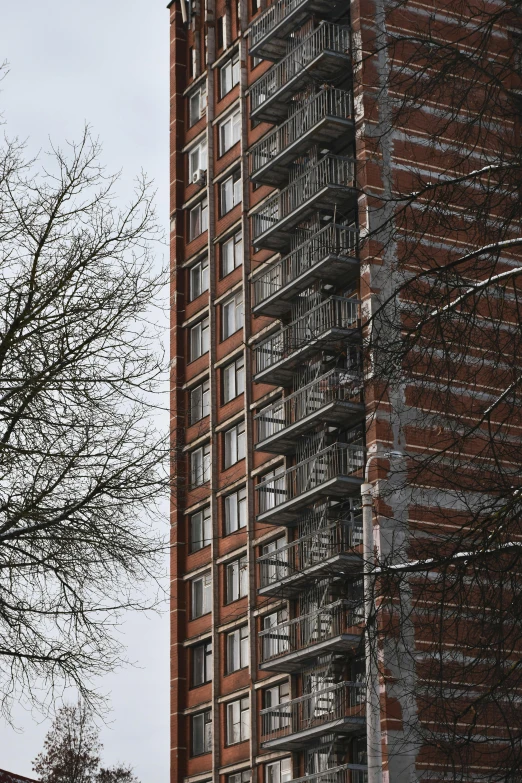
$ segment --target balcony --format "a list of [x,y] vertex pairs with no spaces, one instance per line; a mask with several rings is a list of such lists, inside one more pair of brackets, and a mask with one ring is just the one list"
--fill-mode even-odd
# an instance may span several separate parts
[[354,228],[329,223],[290,253],[273,264],[253,282],[254,303],[253,312],[257,315],[280,317],[289,311],[295,298],[299,293],[312,285],[314,281],[320,280],[324,283],[337,284],[341,281],[348,283],[359,276],[359,264],[357,258],[358,234]]
[[359,373],[340,370],[332,370],[290,395],[265,408],[255,415],[257,441],[255,448],[259,451],[279,453],[290,453],[295,451],[296,446],[302,435],[310,431],[320,422],[351,428],[364,419],[365,411],[363,396],[363,379]]
[[326,525],[298,538],[284,546],[259,557],[258,561],[260,568],[260,595],[281,596],[289,599],[300,593],[305,586],[309,585],[312,578],[318,579],[337,575],[360,574],[362,570],[362,558],[358,549],[362,541],[362,522],[359,516],[351,519],[333,520]]
[[368,783],[368,775],[367,766],[351,764],[344,765],[324,770],[315,774],[309,774],[304,777],[294,779],[289,783]]
[[254,381],[278,385],[290,385],[295,371],[306,358],[320,350],[338,350],[346,347],[347,341],[360,341],[360,301],[351,298],[332,296],[315,306],[268,338],[259,343],[255,348],[256,373]]
[[326,0],[278,0],[265,10],[263,14],[251,23],[249,55],[275,60],[284,56],[286,52],[286,39],[291,32],[299,27],[302,21],[310,14],[317,14],[333,19],[338,18],[346,9],[343,3],[333,2]]
[[342,137],[345,143],[353,129],[353,105],[351,92],[328,87],[318,92],[300,106],[291,117],[255,144],[249,152],[250,168],[250,177],[252,181],[279,187],[288,180],[288,165],[314,143],[331,143]]
[[280,749],[297,750],[306,748],[311,740],[327,733],[364,734],[366,722],[364,717],[365,689],[364,683],[343,682],[260,711],[262,742],[260,746],[264,749]]
[[278,63],[273,66],[253,84],[250,90],[251,108],[251,119],[277,123],[287,118],[290,99],[306,85],[312,77],[317,84],[330,79],[343,72],[347,74],[351,66],[350,41],[350,28],[321,21],[319,26],[299,42],[294,38],[294,48]]
[[362,625],[364,618],[363,604],[355,605],[342,600],[314,612],[261,631],[259,635],[260,653],[260,669],[271,671],[296,672],[319,656],[326,653],[352,651],[360,645],[362,637]]
[[360,486],[363,482],[364,449],[362,445],[335,443],[276,476],[271,477],[262,482],[256,487],[258,502],[258,520],[278,524],[292,524],[295,520],[299,510],[325,496],[346,498],[360,494]]
[[355,161],[351,158],[328,154],[313,164],[307,164],[302,173],[286,187],[262,203],[259,209],[251,215],[253,244],[257,247],[261,247],[278,250],[288,245],[292,236],[291,229],[303,221],[310,215],[318,210],[332,210],[336,207],[340,210],[356,205],[355,170]]

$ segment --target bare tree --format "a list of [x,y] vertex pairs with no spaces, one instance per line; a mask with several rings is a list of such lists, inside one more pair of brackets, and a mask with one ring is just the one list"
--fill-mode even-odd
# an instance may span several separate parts
[[458,0],[449,6],[419,6],[407,0],[378,3],[374,28],[362,41],[361,82],[368,66],[378,75],[372,86],[375,111],[367,128],[368,168],[379,167],[379,186],[365,188],[371,213],[365,253],[371,264],[372,312],[368,321],[367,365],[378,401],[370,427],[377,439],[406,454],[397,468],[381,462],[373,477],[379,478],[375,508],[379,524],[380,546],[375,566],[382,675],[399,712],[389,731],[392,765],[408,779],[515,781],[522,780],[522,598],[520,588],[522,569],[520,414],[522,401],[521,224],[522,163],[520,141],[521,3],[515,0],[490,3]]
[[87,130],[79,144],[52,150],[43,161],[26,159],[22,145],[6,141],[0,152],[0,470],[0,704],[8,717],[13,699],[25,698],[41,707],[59,686],[73,685],[88,702],[96,697],[91,678],[113,669],[121,654],[115,631],[122,610],[150,605],[150,583],[160,572],[163,539],[157,532],[158,498],[166,483],[164,464],[167,453],[164,434],[158,431],[157,407],[163,359],[155,306],[165,276],[155,268],[153,244],[159,237],[149,184],[142,175],[128,206],[120,210],[115,201],[117,177],[107,175],[100,164],[100,149]]
[[43,752],[39,754],[33,763],[33,769],[42,783],[138,783],[131,768],[119,765],[112,768],[100,768],[100,753],[103,747],[99,740],[99,733],[94,723],[92,713],[81,701],[74,705],[66,705],[59,709],[50,730],[45,739]]

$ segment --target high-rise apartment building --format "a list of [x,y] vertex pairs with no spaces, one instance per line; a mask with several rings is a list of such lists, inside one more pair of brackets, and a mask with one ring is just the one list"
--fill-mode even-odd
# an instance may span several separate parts
[[[377,142],[364,131],[384,93],[380,60],[366,66],[366,78],[353,80],[364,35],[376,37],[383,4],[320,0],[179,0],[171,3],[171,103],[172,393],[173,472],[172,554],[172,783],[280,783],[305,779],[310,783],[366,783],[368,776],[361,489],[367,457],[377,447],[402,448],[386,416],[375,416],[375,394],[363,380],[361,323],[370,306],[372,284],[366,261],[378,262],[380,249],[359,243],[368,225],[368,190],[386,191],[383,170],[390,161],[369,161]],[[384,775],[392,783],[401,783],[425,772],[431,764],[404,743],[400,760],[389,763],[387,743],[400,734],[402,717],[412,706],[393,679],[393,663],[384,661],[390,672],[388,691],[381,696]]]

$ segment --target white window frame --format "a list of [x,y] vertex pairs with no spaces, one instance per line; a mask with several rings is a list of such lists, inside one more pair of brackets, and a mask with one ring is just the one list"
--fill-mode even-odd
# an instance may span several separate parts
[[191,580],[191,619],[196,619],[212,612],[212,579],[210,570],[206,572],[196,577]]
[[190,328],[189,341],[190,341],[189,350],[190,361],[194,361],[209,352],[210,328],[210,324],[208,316],[207,316]]
[[[193,757],[205,754],[206,753],[210,753],[212,749],[212,710],[206,710],[206,711],[192,715],[191,721],[192,753]],[[202,749],[196,751],[195,744],[195,739],[197,735],[197,728],[198,724],[201,732],[201,743]]]
[[224,499],[224,509],[225,535],[229,535],[247,526],[247,509],[246,486],[228,495]]
[[[290,684],[288,680],[284,682],[264,689],[263,694],[263,709],[276,707],[279,705],[290,702]],[[276,714],[272,715],[265,715],[264,718],[266,722],[267,733],[269,733],[288,727],[290,722],[290,715],[285,715]]]
[[208,378],[206,380],[194,387],[190,391],[190,424],[192,425],[200,421],[210,414],[210,382]]
[[222,98],[230,92],[240,81],[240,73],[239,52],[236,52],[220,69],[219,75],[220,91],[220,98]]
[[244,625],[230,632],[226,636],[226,657],[227,675],[234,672],[248,667],[249,661],[250,650],[248,625]]
[[[189,109],[189,127],[191,127],[197,123],[206,113],[207,101],[207,89],[205,84],[196,89],[193,93],[190,94],[188,99]],[[197,116],[193,110],[196,106],[198,107]]]
[[234,773],[230,774],[227,778],[227,783],[252,783],[252,774],[250,769],[248,770],[243,770],[242,772]]
[[242,183],[240,171],[238,170],[221,182],[220,187],[220,213],[221,217],[233,210],[242,200]]
[[[289,641],[287,631],[280,636],[276,636],[273,634],[267,634],[262,637],[263,651],[263,660],[268,660],[289,650]],[[288,612],[287,608],[283,608],[269,614],[263,616],[262,621],[262,630],[272,629],[285,623],[288,621]]]
[[191,488],[201,486],[210,480],[211,468],[211,459],[210,444],[206,444],[190,452],[190,472]]
[[250,711],[249,696],[245,696],[241,698],[226,704],[226,734],[227,746],[240,743],[250,739]]
[[244,310],[243,291],[239,291],[231,297],[222,303],[221,309],[222,317],[222,341],[227,339],[238,331],[244,327]]
[[236,398],[244,392],[245,387],[244,364],[244,356],[240,357],[223,368],[223,400],[225,404]]
[[238,231],[231,237],[221,244],[221,275],[223,279],[225,277],[237,268],[243,264],[243,245],[242,232]]
[[191,209],[189,213],[189,241],[192,241],[203,233],[208,230],[208,199],[204,198]]
[[203,293],[209,290],[209,264],[208,257],[205,256],[189,268],[189,301],[193,301]]
[[222,156],[236,144],[240,141],[241,131],[241,112],[239,106],[218,125],[219,141],[219,155]]
[[189,166],[188,164],[189,184],[193,184],[193,175],[198,171],[207,171],[208,165],[207,140],[205,138],[188,151],[188,158]]
[[292,780],[293,775],[292,764],[292,758],[288,757],[272,762],[267,763],[265,766],[265,772],[264,783],[287,783]]
[[[208,640],[200,644],[196,645],[191,649],[192,665],[192,670],[191,687],[199,687],[212,681],[212,641]],[[196,677],[196,672],[200,667],[200,676]]]
[[226,597],[226,603],[229,604],[248,595],[248,574],[247,557],[245,555],[228,563],[225,567]]
[[246,454],[246,445],[245,422],[243,421],[230,428],[224,432],[224,469],[228,468],[245,458]]
[[212,526],[210,505],[191,515],[189,520],[190,540],[190,552],[196,552],[210,545],[212,537]]

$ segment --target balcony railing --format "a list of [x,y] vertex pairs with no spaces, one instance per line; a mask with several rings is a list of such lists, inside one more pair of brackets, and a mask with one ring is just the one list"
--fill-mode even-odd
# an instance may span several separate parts
[[[356,604],[343,601],[338,602],[309,614],[287,621],[281,624],[261,631],[259,635],[260,649],[260,659],[263,664],[284,657],[307,650],[316,646],[321,646],[321,651],[327,649],[325,643],[348,634],[349,630],[362,623],[364,619],[364,609],[362,603]],[[358,635],[352,633],[352,637],[357,644]]]
[[302,83],[307,77],[307,71],[313,70],[314,75],[325,79],[348,67],[350,60],[350,29],[344,26],[323,22],[299,43],[278,63],[273,66],[254,83],[250,91],[252,117],[273,121],[287,114],[288,108],[288,97],[301,89]]
[[292,511],[306,504],[316,494],[340,495],[347,496],[350,489],[357,491],[362,480],[357,474],[361,472],[364,464],[364,449],[362,445],[335,443],[276,476],[265,480],[257,486],[258,507],[260,516],[276,510],[280,520],[284,525],[286,518],[282,513],[283,507],[288,506],[285,510]]
[[364,413],[362,376],[358,373],[336,369],[332,370],[290,395],[265,408],[253,417],[257,426],[257,449],[286,453],[294,448],[296,440],[319,421],[335,424],[347,423],[361,419]]
[[289,783],[367,783],[368,779],[368,775],[367,766],[363,765],[350,764],[346,764],[313,774],[309,774],[304,777],[294,779]]
[[[307,101],[287,120],[253,146],[249,154],[250,160],[250,173],[253,180],[261,179],[269,184],[278,185],[288,174],[288,163],[291,158],[296,156],[313,141],[327,141],[346,131],[346,121],[353,119],[353,104],[351,92],[330,87],[320,90]],[[331,128],[324,128],[327,118],[331,120]],[[263,177],[257,176],[262,171]],[[280,170],[274,170],[278,165]]]
[[261,589],[300,577],[306,580],[307,576],[306,572],[310,569],[321,569],[327,561],[343,553],[353,552],[362,542],[362,518],[358,516],[346,521],[342,520],[338,521],[334,520],[327,526],[314,530],[306,535],[302,536],[286,545],[258,558],[260,566],[260,583]]
[[365,684],[352,682],[342,682],[261,711],[261,731],[264,747],[297,748],[307,743],[309,738],[332,730],[349,733],[359,733],[364,730],[364,722]]
[[289,30],[294,29],[299,20],[311,12],[321,12],[326,13],[333,10],[339,13],[338,8],[328,0],[277,0],[257,19],[252,22],[250,33],[250,53],[271,58],[276,58],[284,54],[286,47],[284,36]]
[[357,274],[358,232],[354,228],[330,223],[314,234],[290,253],[273,264],[261,275],[254,280],[254,311],[262,310],[263,314],[278,316],[290,309],[291,303],[296,294],[308,287],[314,279],[319,278],[324,282],[337,282],[341,279],[346,280]]
[[279,248],[280,243],[288,243],[290,237],[288,229],[303,221],[306,215],[319,208],[326,209],[336,206],[342,207],[344,203],[355,199],[355,161],[351,158],[328,154],[307,169],[290,184],[263,203],[257,212],[252,214],[253,244]]
[[336,345],[339,340],[358,336],[361,320],[360,301],[351,298],[332,296],[320,303],[255,347],[256,371],[256,380],[262,380],[271,383],[285,382],[291,376],[294,366],[299,365],[307,354],[316,352],[319,348]]

